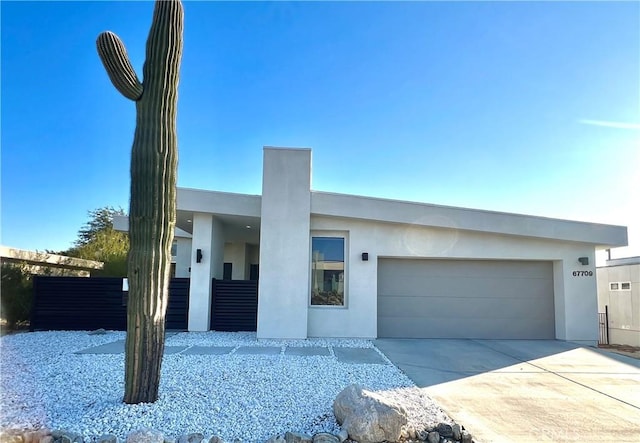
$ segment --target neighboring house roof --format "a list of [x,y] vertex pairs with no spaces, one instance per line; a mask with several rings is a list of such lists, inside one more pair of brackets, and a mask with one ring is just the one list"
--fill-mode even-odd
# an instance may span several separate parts
[[0,246],[0,257],[5,260],[11,262],[25,262],[32,265],[40,265],[48,267],[87,270],[96,270],[103,269],[105,263],[98,261],[90,260],[37,251],[32,251]]
[[[480,232],[587,243],[603,247],[627,246],[627,227],[548,218],[544,217],[403,201],[334,193],[311,191],[311,214],[321,216],[341,217],[353,219],[450,229],[457,229]],[[237,217],[259,219],[261,211],[261,196],[182,188],[178,188],[178,211],[212,213],[230,219]]]
[[606,260],[606,264],[604,267],[624,266],[627,265],[639,265],[640,263],[640,256],[637,256],[633,257],[629,257],[614,259],[610,259]]

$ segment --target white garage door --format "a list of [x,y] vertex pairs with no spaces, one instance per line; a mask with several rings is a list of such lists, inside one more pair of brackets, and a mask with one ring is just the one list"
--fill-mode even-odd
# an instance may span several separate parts
[[555,339],[553,291],[553,271],[552,262],[530,261],[378,259],[378,337],[411,338],[470,338],[493,339]]

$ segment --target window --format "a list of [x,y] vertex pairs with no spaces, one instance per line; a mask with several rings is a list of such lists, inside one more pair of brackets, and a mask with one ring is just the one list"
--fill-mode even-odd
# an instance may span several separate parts
[[630,282],[611,282],[610,285],[610,290],[613,291],[630,290],[631,286]]
[[311,305],[316,306],[345,306],[345,264],[344,260],[345,254],[345,239],[340,237],[312,237],[311,280]]

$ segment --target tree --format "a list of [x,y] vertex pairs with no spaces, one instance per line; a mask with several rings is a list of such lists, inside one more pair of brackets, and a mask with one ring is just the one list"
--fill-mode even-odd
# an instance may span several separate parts
[[78,238],[75,243],[76,247],[84,246],[93,241],[97,235],[102,232],[113,229],[113,220],[114,216],[118,215],[122,216],[126,215],[123,209],[121,208],[116,209],[110,206],[108,206],[97,209],[88,212],[90,219],[79,231]]
[[157,401],[161,366],[164,349],[165,318],[168,299],[168,286],[171,268],[171,250],[176,220],[177,139],[176,131],[177,91],[182,50],[183,8],[179,0],[164,1],[158,0],[155,5],[152,23],[146,46],[146,58],[143,69],[143,84],[139,81],[120,38],[108,31],[99,35],[97,41],[98,53],[111,81],[118,91],[136,104],[136,125],[131,156],[131,180],[129,222],[130,248],[128,262],[129,294],[127,313],[127,332],[125,348],[125,384],[124,403],[151,403]]
[[125,214],[121,207],[117,209],[107,206],[88,212],[90,219],[79,231],[77,240],[71,249],[61,252],[61,254],[79,258],[104,262],[104,269],[92,272],[94,276],[127,277],[127,259],[129,248],[129,240],[127,232],[116,231],[113,227],[113,216]]
[[27,270],[25,264],[13,263],[1,263],[1,280],[0,291],[2,295],[0,317],[7,321],[7,330],[14,330],[19,322],[25,322],[29,320],[31,312],[32,294],[32,276]]

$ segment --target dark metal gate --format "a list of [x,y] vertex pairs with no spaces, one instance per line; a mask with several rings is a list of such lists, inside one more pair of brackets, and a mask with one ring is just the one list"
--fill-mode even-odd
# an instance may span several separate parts
[[[35,276],[33,287],[33,302],[31,320],[31,330],[93,330],[101,328],[112,330],[126,330],[126,297],[123,297],[122,286],[122,278],[106,277],[63,277]],[[189,287],[189,279],[185,278],[170,279],[168,305],[166,317],[166,329],[187,330]]]
[[212,296],[210,329],[217,331],[257,331],[258,286],[258,281],[254,280],[226,280],[212,279]]
[[608,310],[608,306],[605,306],[605,313],[598,313],[599,323],[599,335],[598,344],[602,344],[609,345],[609,331]]

